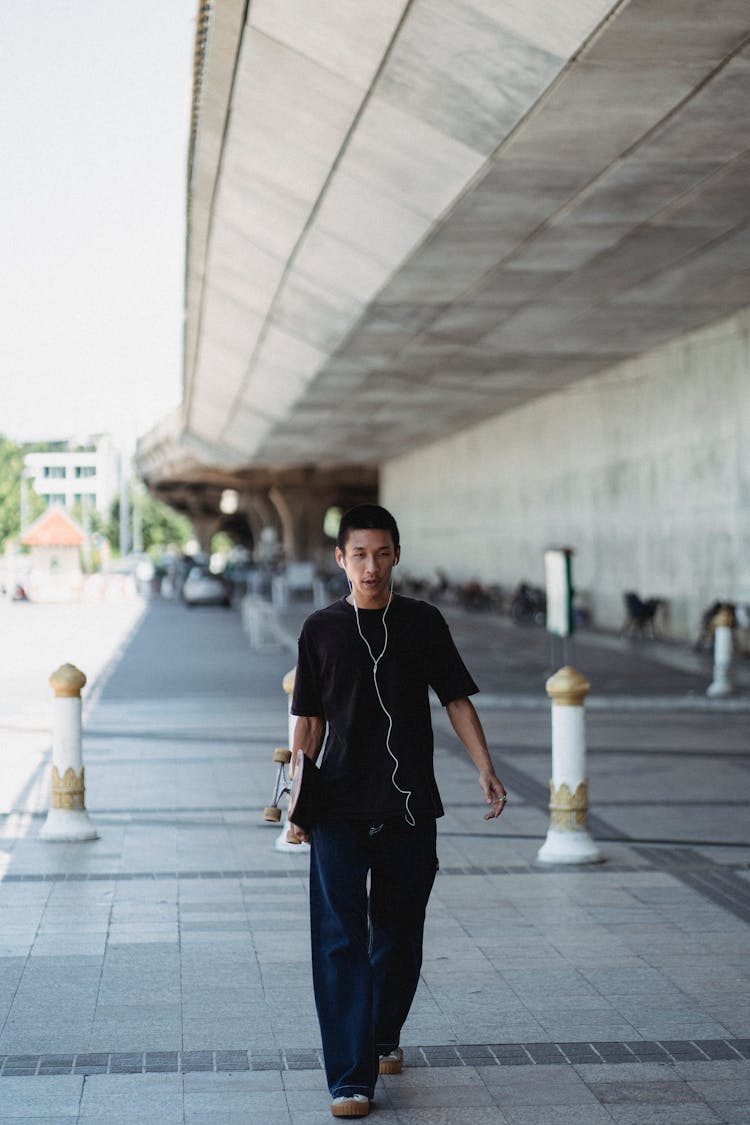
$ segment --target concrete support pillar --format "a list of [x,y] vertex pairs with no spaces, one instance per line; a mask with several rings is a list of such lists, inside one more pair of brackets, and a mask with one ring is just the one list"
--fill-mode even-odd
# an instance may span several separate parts
[[293,516],[287,499],[286,492],[277,486],[273,486],[269,491],[269,497],[277,514],[281,529],[284,558],[287,562],[298,558],[297,545],[295,541]]
[[552,778],[550,784],[550,824],[545,842],[537,855],[537,862],[555,864],[579,864],[597,862],[602,858],[589,832],[587,824],[588,802],[588,785],[586,775],[586,753],[584,700],[590,689],[590,683],[572,667],[565,666],[547,681],[546,690],[552,701]]
[[280,532],[280,525],[277,511],[268,499],[266,493],[255,490],[251,491],[240,492],[238,509],[244,513],[252,534],[254,554],[256,553],[261,540],[261,535],[264,527],[273,526]]
[[49,841],[86,841],[98,838],[98,833],[90,821],[85,806],[85,777],[82,759],[81,691],[86,682],[86,675],[71,664],[64,664],[49,677],[55,694],[53,722],[53,756],[51,804],[45,824],[40,833],[40,838]]
[[331,553],[331,546],[326,541],[323,529],[325,513],[334,502],[334,496],[328,488],[324,492],[314,488],[296,485],[292,486],[275,486],[270,490],[269,495],[278,513],[282,528],[284,549],[286,561],[319,561],[324,554]]
[[[292,827],[287,817],[285,824],[275,843],[276,850],[283,851],[297,852],[304,854],[309,853],[309,845],[298,841],[292,834]],[[288,730],[288,744],[291,751],[293,748],[296,718],[291,712],[291,701],[294,687],[296,668],[289,671],[284,677],[282,685],[287,698]],[[296,763],[294,754],[290,766],[290,780],[293,779]]]
[[710,698],[724,698],[732,694],[733,688],[729,676],[731,664],[733,639],[732,635],[733,619],[731,612],[726,609],[721,609],[713,619],[714,637],[714,658],[713,681],[709,686],[706,693]]
[[198,541],[201,551],[206,554],[210,553],[212,539],[218,531],[220,527],[221,519],[217,505],[217,514],[210,516],[203,514],[188,513],[194,527],[196,537]]

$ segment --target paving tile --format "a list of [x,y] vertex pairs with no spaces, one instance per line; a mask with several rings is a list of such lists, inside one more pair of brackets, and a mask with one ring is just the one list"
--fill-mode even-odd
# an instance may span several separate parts
[[214,1069],[214,1056],[213,1052],[207,1051],[182,1051],[180,1059],[180,1067],[183,1073],[198,1071],[205,1071],[212,1072]]
[[[698,1060],[706,1061],[706,1053],[699,1048],[694,1042],[685,1040],[667,1041],[662,1040],[660,1044],[669,1054],[675,1061]],[[736,1057],[730,1051],[726,1057]]]
[[56,1114],[53,1116],[10,1116],[0,1113],[0,1125],[77,1125],[78,1119],[78,1115],[72,1116],[60,1116]]
[[112,1075],[93,1075],[86,1079],[80,1109],[80,1118],[82,1125],[89,1125],[89,1119],[108,1119],[113,1123],[123,1121],[142,1122],[146,1125],[183,1125],[183,1085],[181,1076],[168,1074]]
[[292,1050],[286,1049],[284,1054],[286,1065],[289,1069],[310,1069],[321,1065],[321,1060],[317,1051],[313,1050]]
[[736,1053],[727,1041],[721,1040],[700,1040],[700,1049],[711,1060],[736,1060]]
[[172,1072],[179,1069],[178,1051],[153,1051],[147,1050],[145,1053],[145,1070],[148,1072]]
[[750,1080],[750,1066],[746,1060],[717,1060],[709,1062],[681,1061],[675,1064],[674,1070],[685,1080],[698,1082],[707,1081],[743,1081]]
[[[379,1081],[381,1087],[390,1090],[408,1089],[417,1090],[429,1090],[447,1086],[456,1089],[461,1087],[470,1088],[476,1086],[481,1073],[473,1067],[452,1068],[416,1068],[405,1067],[400,1075],[382,1076]],[[493,1067],[492,1071],[497,1071],[498,1067]]]
[[492,1052],[500,1065],[533,1065],[533,1060],[530,1054],[524,1047],[519,1044],[513,1044],[493,1043],[489,1045]]
[[222,1115],[225,1113],[246,1114],[249,1119],[261,1121],[280,1119],[285,1115],[288,1122],[288,1114],[286,1096],[283,1090],[255,1090],[248,1087],[240,1088],[230,1085],[215,1085],[210,1090],[200,1089],[185,1091],[184,1102],[185,1120],[190,1121],[195,1116],[206,1115],[212,1112],[216,1115],[219,1107]]
[[[399,1110],[392,1114],[392,1120],[397,1121],[399,1125],[477,1125],[478,1117],[476,1108],[466,1108],[456,1107],[444,1108],[433,1107],[425,1109],[412,1108],[407,1111]],[[484,1107],[481,1111],[481,1122],[490,1125],[507,1125],[509,1119],[499,1107]],[[378,1107],[376,1121],[388,1120]],[[295,1125],[297,1125],[297,1119],[293,1118]]]
[[[672,1082],[682,1079],[681,1067],[695,1064],[663,1063],[652,1061],[652,1062],[620,1064],[603,1064],[599,1065],[581,1064],[574,1068],[588,1084],[595,1083],[620,1082],[624,1080],[640,1082]],[[707,1063],[698,1065],[712,1065]]]
[[398,1086],[394,1084],[390,1086],[389,1093],[393,1106],[399,1111],[413,1108],[486,1107],[494,1104],[492,1095],[485,1085],[476,1081],[470,1085],[442,1085],[417,1089],[403,1085]]
[[[204,1095],[224,1091],[252,1094],[260,1092],[280,1092],[286,1088],[285,1077],[292,1077],[296,1072],[260,1072],[216,1073],[194,1072],[184,1076],[184,1090],[186,1095]],[[323,1079],[323,1090],[326,1084]],[[308,1072],[298,1072],[303,1074]]]
[[[330,1112],[331,1095],[325,1085],[323,1088],[296,1090],[285,1088],[285,1102],[291,1115],[298,1114],[308,1111]],[[385,1101],[382,1092],[378,1091],[378,1096]],[[387,1100],[390,1104],[390,1096]]]
[[574,1010],[562,1016],[543,1016],[541,1022],[542,1037],[554,1042],[569,1041],[594,1041],[598,1040],[622,1042],[633,1038],[637,1032],[633,1024],[618,1015],[598,1012],[577,1016]]
[[520,1106],[505,1106],[502,1111],[508,1125],[560,1125],[569,1121],[571,1125],[612,1125],[613,1118],[606,1108],[593,1104],[574,1106],[574,1119],[570,1119],[571,1109],[570,1105]]
[[536,1064],[549,1064],[564,1065],[566,1062],[566,1057],[560,1048],[554,1043],[533,1042],[524,1044],[525,1051],[529,1054],[532,1060]]
[[588,1043],[576,1042],[562,1042],[558,1044],[559,1048],[567,1060],[572,1063],[589,1063],[596,1065],[602,1061],[601,1057],[592,1045]]
[[17,1116],[26,1119],[60,1116],[60,1117],[77,1116],[84,1082],[83,1077],[73,1076],[52,1076],[41,1078],[13,1077],[0,1077],[0,1098],[2,1098],[2,1113],[8,1117]]
[[143,1052],[112,1052],[110,1060],[110,1072],[114,1074],[126,1074],[141,1073],[144,1066],[144,1056]]
[[[327,1092],[325,1073],[320,1069],[315,1070],[285,1071],[280,1076],[285,1089],[297,1091],[307,1089]],[[382,1089],[386,1084],[381,1077],[378,1089]]]
[[584,1105],[594,1103],[595,1099],[585,1082],[571,1067],[562,1068],[540,1065],[532,1068],[506,1069],[482,1072],[483,1081],[492,1094],[494,1101],[503,1108],[507,1105],[544,1105],[555,1104]]
[[742,1104],[733,1104],[718,1101],[712,1104],[712,1108],[722,1125],[746,1125],[750,1120],[750,1101]]
[[[149,1114],[143,1109],[138,1110],[137,1118],[134,1114],[131,1118],[114,1116],[110,1109],[100,1115],[96,1114],[78,1117],[78,1125],[115,1125],[121,1125],[125,1122],[130,1121],[139,1125],[158,1125],[162,1119],[158,1107],[154,1114]],[[165,1121],[172,1125],[174,1119],[166,1116]],[[36,1125],[31,1121],[28,1125]],[[179,1119],[184,1122],[184,1117]]]
[[[192,1111],[186,1111],[185,1121],[187,1125],[217,1125],[216,1115],[213,1111],[206,1113]],[[248,1116],[246,1112],[229,1112],[222,1110],[221,1125],[248,1125]],[[289,1125],[290,1119],[288,1111],[275,1113],[263,1118],[264,1125]],[[329,1122],[331,1117],[329,1112],[328,1116]]]
[[725,1125],[724,1119],[717,1116],[712,1109],[703,1103],[697,1104],[664,1105],[656,1103],[636,1106],[628,1105],[616,1105],[607,1107],[611,1115],[611,1119],[619,1125],[716,1125],[720,1122]]
[[614,1063],[634,1063],[635,1057],[632,1052],[628,1049],[624,1043],[613,1041],[604,1042],[600,1041],[593,1041],[592,1045],[603,1064]]
[[640,1062],[671,1062],[668,1052],[658,1043],[647,1041],[629,1041],[626,1045]]
[[621,1080],[604,1083],[593,1081],[589,1082],[589,1088],[602,1104],[633,1104],[668,1105],[700,1102],[702,1098],[684,1081],[633,1081],[624,1076]]
[[691,1078],[688,1083],[693,1091],[711,1105],[721,1102],[731,1104],[744,1104],[750,1102],[750,1075],[742,1079],[703,1080],[699,1077]]

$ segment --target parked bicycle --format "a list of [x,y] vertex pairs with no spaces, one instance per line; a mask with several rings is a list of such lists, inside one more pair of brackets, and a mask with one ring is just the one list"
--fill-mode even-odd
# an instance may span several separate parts
[[544,626],[546,622],[547,601],[545,590],[525,582],[521,582],[515,590],[510,603],[510,613],[511,619],[517,626]]

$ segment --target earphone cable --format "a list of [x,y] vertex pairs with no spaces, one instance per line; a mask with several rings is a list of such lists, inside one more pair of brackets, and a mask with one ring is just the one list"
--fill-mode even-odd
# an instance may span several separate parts
[[383,701],[377,677],[378,666],[386,651],[388,639],[388,630],[386,618],[392,601],[393,591],[391,586],[388,602],[383,613],[382,621],[384,629],[384,641],[382,650],[376,658],[369,643],[362,630],[355,596],[350,584],[352,603],[354,608],[358,632],[367,649],[373,664],[373,681],[378,702],[388,721],[388,726],[386,736],[386,749],[394,763],[394,767],[391,777],[391,781],[395,789],[405,797],[405,818],[411,827],[415,826],[416,822],[410,807],[412,791],[403,789],[395,779],[400,766],[399,760],[391,747],[390,742],[393,725],[393,719]]

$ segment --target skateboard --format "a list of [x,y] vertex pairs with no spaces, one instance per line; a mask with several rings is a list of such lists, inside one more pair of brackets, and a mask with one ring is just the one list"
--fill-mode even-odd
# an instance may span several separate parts
[[[273,823],[280,823],[282,818],[282,810],[279,804],[285,796],[289,796],[291,791],[293,776],[293,764],[287,774],[287,767],[292,761],[292,752],[285,748],[274,749],[273,760],[278,766],[271,805],[264,808],[264,820]],[[300,846],[300,842],[289,825],[284,841],[289,845]]]

